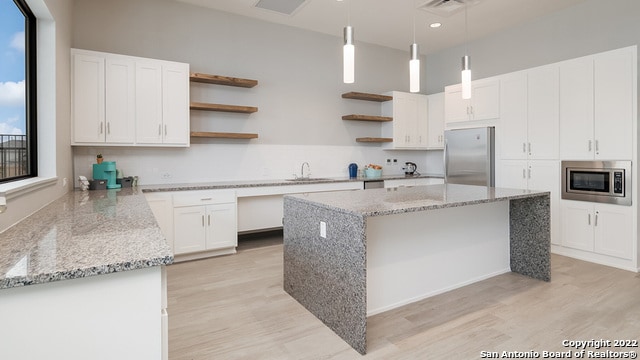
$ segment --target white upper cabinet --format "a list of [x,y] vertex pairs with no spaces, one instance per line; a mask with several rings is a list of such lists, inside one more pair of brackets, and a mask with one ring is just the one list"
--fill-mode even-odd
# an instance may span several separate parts
[[138,62],[136,65],[136,97],[137,101],[136,112],[136,139],[138,143],[149,144],[161,144],[163,137],[163,125],[162,68],[158,62]]
[[502,159],[527,159],[527,75],[525,71],[521,71],[502,76],[500,80],[500,101],[502,105],[500,108],[500,117],[502,133],[501,140],[501,150],[500,154]]
[[106,98],[106,118],[105,141],[109,143],[133,144],[135,137],[135,95],[134,91],[135,87],[135,66],[133,61],[126,57],[110,56],[106,58],[106,90],[105,94]]
[[189,96],[189,64],[164,62],[162,72],[162,104],[164,133],[163,144],[189,145],[190,137],[189,107],[190,103]]
[[564,62],[560,64],[560,114],[561,158],[566,159],[593,159],[594,119],[594,108],[593,57],[585,57]]
[[139,62],[136,67],[136,96],[138,100],[137,113],[137,144],[189,145],[189,120],[188,64],[157,62]]
[[392,137],[393,141],[389,146],[394,149],[426,149],[428,138],[428,101],[426,95],[394,91],[388,94],[393,96],[393,100],[382,103],[382,115],[385,116],[393,117],[393,121],[382,124],[382,133],[384,137]]
[[594,55],[594,135],[595,159],[632,160],[633,123],[636,112],[636,93],[637,75],[635,70],[637,61],[636,48],[634,47]]
[[490,78],[473,81],[471,90],[472,94],[471,99],[466,100],[462,99],[461,84],[458,84],[445,87],[445,120],[447,124],[459,122],[492,119],[498,118],[500,114],[499,87],[499,80],[494,78]]
[[189,64],[178,63],[84,50],[72,49],[72,145],[159,146],[189,146]]
[[95,56],[87,54],[72,54],[72,143],[103,143],[105,140],[105,78],[104,57]]
[[558,66],[554,64],[532,69],[527,71],[527,87],[528,91],[527,102],[527,132],[528,136],[527,149],[529,159],[558,159],[559,153],[559,83]]
[[522,159],[552,160],[558,159],[559,145],[558,80],[558,69],[555,64],[523,71],[508,74],[501,77],[500,96],[501,107],[500,112],[501,129],[502,134],[500,155],[502,159]]
[[440,93],[432,94],[427,96],[428,105],[427,126],[428,124],[427,135],[427,149],[444,149],[444,92]]
[[635,114],[636,75],[635,71],[636,55],[635,47],[625,48],[567,61],[561,64],[560,71],[561,153],[563,159],[587,159],[632,160],[633,122]]

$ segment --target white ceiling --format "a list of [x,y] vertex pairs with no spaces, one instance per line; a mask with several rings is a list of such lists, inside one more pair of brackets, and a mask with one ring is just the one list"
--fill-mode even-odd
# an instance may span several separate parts
[[[450,47],[463,44],[466,40],[464,6],[457,12],[445,17],[416,8],[434,0],[306,0],[291,16],[255,7],[258,0],[174,0],[181,2],[210,8],[222,11],[341,37],[343,29],[349,19],[350,25],[354,27],[356,44],[360,41],[376,44],[407,51],[413,40],[413,27],[415,15],[416,42],[420,45],[420,53],[426,54]],[[580,3],[586,0],[478,0],[467,0],[468,4],[467,13],[468,21],[468,39],[473,40],[495,33]],[[430,29],[429,24],[439,21],[443,25],[437,29]],[[457,1],[464,2],[465,0],[451,0],[450,5]],[[291,0],[274,0],[286,2]]]

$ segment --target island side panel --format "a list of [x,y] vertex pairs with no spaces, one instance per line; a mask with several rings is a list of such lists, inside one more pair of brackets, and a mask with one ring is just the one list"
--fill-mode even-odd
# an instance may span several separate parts
[[511,256],[510,265],[512,271],[541,280],[550,281],[551,277],[550,254],[550,199],[548,194],[546,195],[520,199],[514,199],[510,201],[510,250]]
[[[284,244],[283,248],[284,278],[284,289],[288,293],[357,351],[363,355],[366,351],[366,255],[365,222],[363,216],[336,211],[292,198],[284,197]],[[320,236],[320,221],[326,222],[326,239]]]

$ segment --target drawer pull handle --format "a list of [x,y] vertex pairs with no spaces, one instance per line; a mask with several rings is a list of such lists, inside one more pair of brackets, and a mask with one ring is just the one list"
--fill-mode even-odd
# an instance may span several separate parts
[[202,198],[199,200],[204,201],[209,201],[213,199],[210,197],[208,198]]

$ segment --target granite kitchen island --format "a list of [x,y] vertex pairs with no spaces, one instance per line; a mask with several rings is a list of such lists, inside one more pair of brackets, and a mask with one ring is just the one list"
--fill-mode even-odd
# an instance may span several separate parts
[[550,281],[550,235],[549,192],[544,192],[463,185],[435,185],[308,194],[285,196],[284,206],[284,289],[300,303],[361,354],[366,353],[366,332],[367,316],[379,313],[447,291],[511,271],[545,281]]

